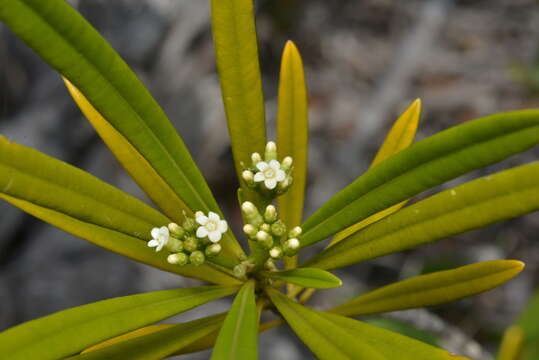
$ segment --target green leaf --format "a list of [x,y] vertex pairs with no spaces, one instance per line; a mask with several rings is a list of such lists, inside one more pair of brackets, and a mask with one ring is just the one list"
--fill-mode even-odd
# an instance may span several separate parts
[[374,348],[381,354],[383,359],[394,360],[392,359],[407,360],[471,360],[465,357],[452,354],[444,350],[406,336],[352,319],[337,315],[326,313],[319,313],[325,318],[346,331],[356,339],[363,339],[366,343]]
[[513,325],[506,330],[503,337],[497,357],[497,360],[518,360],[522,359],[522,353],[524,341],[524,333],[521,327],[517,325]]
[[214,331],[220,327],[225,314],[219,314],[213,316],[167,327],[155,332],[140,336],[76,356],[71,357],[68,359],[77,360],[122,360],[126,359],[133,360],[156,360],[165,358],[172,355]]
[[120,133],[107,121],[101,115],[88,101],[80,91],[64,77],[64,81],[68,90],[79,107],[85,116],[124,168],[157,206],[171,219],[177,223],[181,224],[184,219],[182,212],[192,213],[191,209],[186,205],[140,153],[137,149],[133,147],[125,137]]
[[539,143],[539,110],[527,110],[488,116],[446,130],[416,143],[408,148],[378,164],[337,194],[328,202],[307,219],[302,226],[304,232],[301,239],[302,247],[312,244],[374,214],[435,186],[473,170],[499,161],[530,148]]
[[[520,315],[519,315],[515,326],[516,326],[522,330],[523,343],[522,350],[522,360],[534,360],[539,358],[539,293],[537,290],[535,293]],[[515,336],[519,334],[511,334],[510,345],[520,340]]]
[[355,298],[331,310],[332,313],[348,316],[354,316],[388,312],[406,309],[438,305],[484,292],[496,287],[508,281],[520,273],[524,267],[523,262],[512,260],[493,260],[460,267],[456,269],[437,272],[419,276],[385,286]]
[[[278,100],[277,127],[277,148],[280,159],[290,155],[294,160],[293,179],[292,185],[287,192],[278,198],[280,217],[289,228],[300,226],[302,220],[307,171],[308,155],[308,100],[302,60],[299,52],[293,42],[288,41],[283,52],[281,64]],[[286,268],[294,268],[297,262],[297,256],[284,258]]]
[[[24,41],[50,65],[71,82],[86,98],[92,106],[127,141],[131,144],[188,207],[194,211],[200,210],[206,212],[210,210],[220,213],[218,206],[208,186],[180,137],[162,110],[137,77],[113,49],[83,17],[64,0],[14,0],[0,2],[0,19],[19,37]],[[243,253],[236,241],[231,238],[222,243],[238,256]]]
[[237,283],[233,278],[207,266],[197,268],[193,266],[184,267],[172,266],[166,261],[166,256],[157,253],[146,246],[146,241],[151,238],[150,232],[153,227],[165,225],[170,222],[168,218],[141,201],[81,170],[37,151],[9,141],[0,136],[0,197],[23,210],[61,229],[107,249],[164,270],[213,282],[228,284]]
[[[419,122],[421,110],[421,101],[417,98],[397,120],[388,134],[385,140],[371,164],[371,168],[376,165],[410,146],[414,139]],[[374,214],[343,230],[336,234],[329,246],[331,246],[354,233],[371,224],[397,211],[405,205],[407,201],[403,201],[386,209]]]
[[66,310],[14,327],[0,334],[0,354],[10,354],[10,360],[25,359],[56,359],[75,354],[88,347],[104,340],[161,320],[208,302],[231,294],[237,291],[237,287],[225,287],[213,286],[187,289],[179,289],[160,291],[110,299]]
[[365,322],[371,325],[391,331],[423,342],[433,346],[438,346],[439,341],[436,335],[428,331],[423,330],[419,329],[405,321],[396,320],[389,318],[374,318],[365,320]]
[[385,360],[378,350],[366,343],[366,338],[360,338],[352,336],[347,330],[329,320],[320,312],[309,309],[291,300],[276,290],[268,289],[267,292],[271,300],[294,331],[300,338],[320,360],[349,360],[354,359],[377,360]]
[[[241,179],[242,163],[246,165],[251,163],[251,153],[258,152],[263,154],[266,142],[265,113],[254,18],[253,0],[211,0],[211,10],[212,28],[216,58],[228,126],[238,178]],[[246,198],[254,201],[255,193],[242,182]]]
[[226,285],[236,285],[240,282],[233,277],[206,265],[200,266],[188,265],[181,267],[167,263],[167,255],[163,252],[156,252],[147,247],[146,242],[134,237],[129,236],[119,232],[81,221],[64,214],[42,207],[36,205],[29,202],[2,194],[0,194],[0,199],[3,199],[26,212],[67,232],[109,250],[125,256],[139,262],[147,264],[165,271],[214,283]]
[[466,358],[452,355],[446,351],[396,333],[338,315],[316,311],[305,307],[291,300],[275,290],[267,290],[272,301],[288,323],[296,333],[315,354],[321,360],[345,359],[372,360],[391,360],[395,359],[404,360],[466,360]]
[[356,233],[332,247],[327,249],[307,262],[304,266],[333,269],[396,252],[406,250],[450,236],[535,211],[539,209],[539,162],[504,171],[469,182],[462,185],[439,193],[399,211]]
[[257,359],[258,316],[255,299],[255,282],[251,280],[245,283],[237,295],[219,333],[211,358],[213,360],[232,359]]
[[307,288],[326,289],[342,286],[342,281],[334,275],[321,269],[313,268],[299,268],[297,269],[273,272],[266,272],[262,274],[270,278],[302,286]]

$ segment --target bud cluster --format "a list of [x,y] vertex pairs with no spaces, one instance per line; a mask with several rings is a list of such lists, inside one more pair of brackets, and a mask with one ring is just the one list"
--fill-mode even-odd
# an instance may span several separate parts
[[203,264],[207,258],[215,256],[221,252],[222,248],[219,242],[221,238],[221,234],[227,231],[227,226],[226,221],[220,219],[217,214],[210,212],[207,217],[201,212],[197,212],[195,218],[186,216],[182,226],[171,222],[167,227],[153,228],[151,234],[153,239],[147,245],[151,247],[156,247],[156,252],[164,248],[171,253],[166,259],[169,263],[181,266],[189,264],[198,266]]
[[[298,238],[301,233],[301,227],[295,227],[289,231],[283,221],[279,219],[275,206],[269,205],[265,208],[262,215],[254,204],[248,201],[243,203],[241,207],[245,222],[243,229],[248,238],[254,241],[263,248],[268,250],[270,258],[276,260],[281,258],[285,255],[290,256],[296,255],[300,245]],[[266,268],[272,268],[273,263],[266,263]]]
[[266,192],[270,191],[274,195],[280,195],[286,192],[292,184],[293,179],[291,174],[293,169],[292,165],[293,161],[291,157],[287,156],[280,163],[277,159],[277,151],[276,144],[271,141],[266,144],[264,159],[260,154],[255,152],[251,156],[252,164],[242,172],[242,179],[248,186]]

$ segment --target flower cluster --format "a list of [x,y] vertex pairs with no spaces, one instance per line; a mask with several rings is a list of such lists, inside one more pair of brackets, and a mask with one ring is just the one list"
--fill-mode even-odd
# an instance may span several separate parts
[[195,218],[187,217],[181,226],[175,223],[171,223],[167,226],[163,226],[159,228],[153,228],[151,232],[152,239],[148,243],[148,247],[155,247],[156,251],[160,251],[164,248],[171,253],[166,260],[170,263],[182,266],[187,264],[202,265],[205,261],[207,257],[212,257],[218,255],[221,251],[221,246],[219,243],[223,234],[229,229],[226,220],[221,220],[218,214],[210,211],[207,216],[199,210],[195,215]]
[[285,157],[281,163],[277,160],[277,152],[276,143],[269,141],[266,146],[264,158],[258,153],[253,153],[251,157],[252,165],[242,172],[242,178],[249,187],[258,189],[264,192],[270,191],[276,195],[284,194],[292,184],[293,179],[291,175],[293,162],[291,157]]
[[260,213],[253,203],[247,201],[243,203],[241,207],[246,223],[243,229],[248,238],[254,241],[263,248],[268,250],[269,254],[272,259],[281,259],[283,255],[292,256],[296,255],[300,245],[300,243],[297,237],[301,234],[301,228],[298,226],[287,232],[287,228],[283,221],[279,219],[275,206],[269,205],[266,207],[263,215]]

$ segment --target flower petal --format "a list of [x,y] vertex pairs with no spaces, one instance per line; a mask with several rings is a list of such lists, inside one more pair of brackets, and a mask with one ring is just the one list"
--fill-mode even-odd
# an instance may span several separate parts
[[156,252],[158,252],[162,250],[162,249],[165,244],[162,243],[160,244],[156,247]]
[[280,169],[280,163],[276,160],[272,160],[269,162],[269,166],[273,169],[275,170]]
[[261,182],[265,180],[265,177],[263,173],[261,172],[257,172],[254,177],[254,181],[257,182]]
[[159,230],[160,237],[161,236],[168,238],[169,236],[169,231],[167,227],[166,226],[162,226]]
[[203,238],[207,236],[208,236],[208,232],[206,228],[203,226],[202,226],[198,228],[196,232],[196,236],[199,238]]
[[225,233],[228,229],[228,226],[226,221],[224,220],[220,220],[222,221],[219,221],[218,229],[221,233]]
[[286,175],[284,171],[282,170],[277,170],[276,173],[275,180],[278,181],[283,181],[285,179]]
[[268,168],[269,165],[265,162],[258,162],[256,165],[257,168],[261,171],[263,171]]
[[197,216],[196,218],[196,222],[201,225],[206,225],[209,220],[206,216],[202,214],[201,216]]
[[152,238],[157,239],[159,235],[159,228],[154,228],[151,230],[151,234]]
[[217,214],[211,211],[210,211],[208,215],[208,217],[209,219],[214,221],[218,221],[220,220],[220,216]]
[[277,184],[277,181],[273,178],[269,178],[271,179],[266,179],[264,182],[265,186],[270,190],[275,188]]
[[147,244],[148,247],[154,247],[158,246],[158,242],[155,240],[150,240]]
[[222,236],[220,231],[213,231],[208,234],[208,238],[209,238],[211,242],[216,243],[220,241]]

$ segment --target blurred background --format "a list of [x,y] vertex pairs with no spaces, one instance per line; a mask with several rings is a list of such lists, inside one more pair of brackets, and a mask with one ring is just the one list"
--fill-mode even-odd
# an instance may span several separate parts
[[[494,112],[539,107],[539,2],[535,0],[400,0],[260,0],[256,2],[260,54],[266,98],[269,138],[273,140],[280,55],[286,40],[294,40],[304,58],[310,103],[310,159],[306,215],[310,214],[336,192],[366,170],[386,132],[401,111],[416,98],[423,99],[423,113],[418,138],[429,136],[443,129]],[[71,2],[98,29],[141,78],[165,110],[191,150],[233,226],[239,228],[234,172],[214,59],[209,20],[209,0],[80,0]],[[537,213],[406,252],[388,256],[338,271],[346,286],[316,293],[309,305],[320,310],[335,305],[374,287],[427,272],[446,269],[484,260],[510,258],[524,261],[528,265],[521,275],[502,287],[476,297],[426,310],[412,310],[388,314],[380,321],[408,329],[449,350],[478,359],[492,359],[504,328],[514,320],[539,283],[539,217]],[[5,203],[0,204],[0,330],[55,311],[111,297],[181,286],[197,285],[194,280],[180,278],[131,261],[73,237],[27,215]],[[82,168],[140,198],[146,198],[111,155],[73,103],[59,77],[4,26],[0,24],[0,133],[12,140],[37,149]],[[260,337],[261,359],[312,359],[312,354],[285,329],[274,329]],[[538,148],[444,185],[450,187],[480,175],[539,159]],[[229,298],[188,312],[180,319],[191,319],[226,309]],[[206,359],[209,353],[186,355],[184,359]]]

